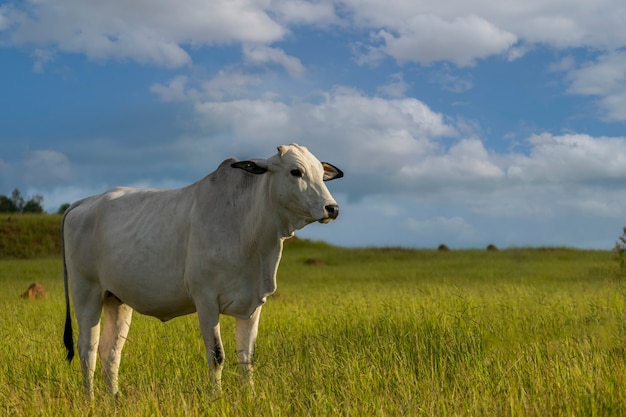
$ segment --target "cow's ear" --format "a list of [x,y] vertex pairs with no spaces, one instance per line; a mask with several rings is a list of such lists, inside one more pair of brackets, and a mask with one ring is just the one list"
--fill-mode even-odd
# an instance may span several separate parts
[[262,166],[258,163],[253,161],[240,161],[231,164],[231,167],[236,168],[242,169],[245,171],[255,174],[262,174],[267,172],[269,168]]
[[343,171],[329,163],[325,162],[321,162],[324,169],[323,181],[329,181],[335,179],[341,178],[344,176]]

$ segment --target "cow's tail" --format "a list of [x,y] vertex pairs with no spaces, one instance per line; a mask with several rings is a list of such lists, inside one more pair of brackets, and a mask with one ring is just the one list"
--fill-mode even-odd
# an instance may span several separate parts
[[71,362],[75,355],[73,339],[73,335],[70,300],[67,268],[65,248],[65,221],[68,214],[77,204],[77,202],[66,210],[63,216],[61,224],[61,239],[62,247],[63,269],[64,287],[65,293],[66,315],[64,333],[63,338],[64,344],[67,350],[67,361]]

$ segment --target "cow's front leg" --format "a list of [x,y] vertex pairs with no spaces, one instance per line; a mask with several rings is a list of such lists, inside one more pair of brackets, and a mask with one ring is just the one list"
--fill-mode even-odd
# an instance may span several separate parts
[[237,353],[239,362],[239,366],[244,386],[252,390],[253,388],[253,368],[254,352],[258,329],[259,319],[262,306],[259,306],[249,319],[236,319],[236,335]]
[[220,333],[219,314],[219,310],[205,307],[203,308],[198,308],[198,315],[200,327],[206,350],[207,359],[211,377],[214,388],[218,394],[221,390],[221,377],[225,356]]

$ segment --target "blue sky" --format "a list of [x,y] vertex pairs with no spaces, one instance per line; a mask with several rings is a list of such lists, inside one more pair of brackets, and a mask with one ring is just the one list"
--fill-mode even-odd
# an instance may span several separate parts
[[147,187],[180,187],[203,177],[227,157],[254,158],[271,156],[278,145],[296,142],[344,170],[346,177],[328,184],[342,208],[339,220],[328,225],[313,224],[297,234],[348,246],[478,247],[493,243],[500,247],[552,245],[610,249],[626,223],[626,15],[626,4],[618,0],[588,1],[554,0],[493,2],[456,0],[425,1],[371,0],[90,1],[58,0],[0,2],[0,195],[18,188],[27,196],[41,194],[47,211],[56,211],[60,205],[120,185]]

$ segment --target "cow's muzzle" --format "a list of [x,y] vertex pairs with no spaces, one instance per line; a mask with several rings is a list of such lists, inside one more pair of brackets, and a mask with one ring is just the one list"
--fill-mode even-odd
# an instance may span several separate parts
[[332,205],[327,205],[323,208],[325,208],[326,217],[325,218],[320,220],[319,222],[322,223],[327,223],[337,218],[339,214],[339,206],[336,204],[330,204]]

